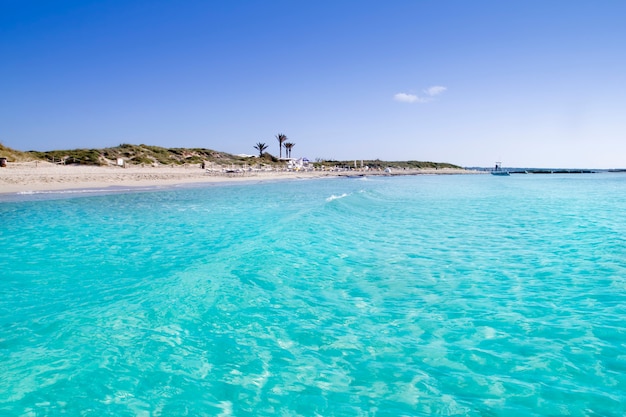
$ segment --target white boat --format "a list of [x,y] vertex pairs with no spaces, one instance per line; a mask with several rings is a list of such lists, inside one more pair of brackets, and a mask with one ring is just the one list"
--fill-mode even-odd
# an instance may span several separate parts
[[506,170],[502,169],[501,164],[501,162],[496,162],[495,165],[494,169],[491,172],[492,175],[501,176],[509,176],[510,174],[508,170]]

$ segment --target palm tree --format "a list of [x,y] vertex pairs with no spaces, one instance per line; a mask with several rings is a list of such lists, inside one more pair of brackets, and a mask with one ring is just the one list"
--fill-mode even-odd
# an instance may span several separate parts
[[287,136],[281,133],[280,132],[277,136],[276,134],[276,138],[279,142],[279,158],[282,158],[282,149],[283,143],[287,140]]
[[263,156],[263,152],[269,147],[264,143],[259,142],[253,147],[259,151],[259,157],[261,157]]
[[286,157],[291,158],[291,151],[292,149],[295,145],[295,143],[285,143],[284,146],[286,150]]

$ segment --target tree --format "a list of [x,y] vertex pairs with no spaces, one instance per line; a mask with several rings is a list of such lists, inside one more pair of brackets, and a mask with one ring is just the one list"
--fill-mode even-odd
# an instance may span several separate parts
[[279,142],[279,158],[282,158],[282,151],[283,143],[287,140],[287,136],[281,133],[280,132],[277,136],[276,134],[276,138]]
[[263,152],[269,147],[264,143],[259,142],[253,147],[259,151],[259,157],[261,157],[263,156]]
[[292,149],[295,145],[295,143],[287,143],[287,141],[284,145],[284,146],[286,150],[286,157],[291,158],[291,151]]

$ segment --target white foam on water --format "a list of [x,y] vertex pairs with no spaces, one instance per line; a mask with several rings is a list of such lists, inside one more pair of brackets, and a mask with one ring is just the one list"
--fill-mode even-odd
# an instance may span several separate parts
[[326,199],[327,203],[328,202],[344,198],[350,196],[348,195],[350,194],[344,193],[340,195],[334,195],[334,194],[327,198]]

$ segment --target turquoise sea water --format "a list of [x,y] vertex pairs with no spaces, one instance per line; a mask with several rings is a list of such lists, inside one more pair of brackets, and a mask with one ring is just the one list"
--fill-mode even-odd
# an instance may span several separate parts
[[5,197],[0,206],[0,409],[1,416],[409,416],[432,415],[501,416],[623,416],[626,409],[626,174],[592,174],[588,175],[434,176],[307,180],[95,195],[51,194]]

